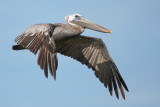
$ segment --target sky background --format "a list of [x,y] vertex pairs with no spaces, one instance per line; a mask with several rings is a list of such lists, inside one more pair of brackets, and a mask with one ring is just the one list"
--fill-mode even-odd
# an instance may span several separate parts
[[[78,0],[80,1],[73,0],[42,0],[0,0],[0,47],[1,51],[0,56],[0,107],[112,107],[160,107],[160,30],[160,0]],[[37,57],[27,50],[23,51],[14,51],[10,48],[15,44],[14,40],[16,36],[23,32],[25,29],[34,24],[43,23],[65,23],[64,17],[74,13],[78,13],[90,20],[113,31],[113,34],[108,34],[87,30],[83,34],[83,35],[101,38],[105,43],[112,57],[119,69],[129,89],[129,93],[126,91],[126,100],[123,100],[121,96],[118,101],[115,96],[110,96],[108,90],[99,81],[94,75],[93,71],[80,63],[68,57],[58,54],[58,58],[59,64],[57,72],[57,80],[55,81],[50,75],[48,79],[44,78],[43,72],[37,65]]]

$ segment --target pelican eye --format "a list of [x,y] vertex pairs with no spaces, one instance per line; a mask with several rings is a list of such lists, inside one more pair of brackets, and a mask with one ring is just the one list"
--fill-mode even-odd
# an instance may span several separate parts
[[80,16],[76,15],[75,14],[75,18],[78,18]]

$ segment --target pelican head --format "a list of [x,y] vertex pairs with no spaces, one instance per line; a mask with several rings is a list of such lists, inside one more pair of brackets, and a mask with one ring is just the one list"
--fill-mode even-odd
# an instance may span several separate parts
[[66,16],[65,19],[67,23],[73,26],[79,26],[83,28],[86,28],[101,32],[107,33],[111,33],[113,32],[96,24],[88,20],[81,15],[79,14],[71,14],[73,15]]

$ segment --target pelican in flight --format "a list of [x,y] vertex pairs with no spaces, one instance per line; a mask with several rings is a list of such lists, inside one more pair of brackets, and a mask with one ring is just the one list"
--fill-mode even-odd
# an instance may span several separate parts
[[119,100],[119,94],[118,89],[119,89],[123,98],[125,99],[125,95],[124,90],[128,91],[127,84],[126,86],[125,82],[119,72],[117,67],[114,62],[110,56],[104,43],[101,39],[92,37],[89,37],[81,35],[81,34],[86,28],[97,31],[105,33],[111,33],[113,32],[96,24],[88,20],[82,16],[78,14],[73,14],[65,17],[66,23],[66,24],[59,23],[51,24],[37,24],[33,25],[27,29],[15,39],[16,44],[18,45],[13,45],[13,50],[20,50],[27,49],[31,51],[31,52],[35,54],[39,51],[37,63],[44,72],[45,77],[48,77],[48,70],[52,76],[56,79],[56,72],[58,64],[57,55],[57,53],[70,57],[84,64],[89,68],[91,68],[94,72],[96,77],[103,83],[105,87],[108,87],[111,97],[112,95],[113,89],[114,91],[116,96]]

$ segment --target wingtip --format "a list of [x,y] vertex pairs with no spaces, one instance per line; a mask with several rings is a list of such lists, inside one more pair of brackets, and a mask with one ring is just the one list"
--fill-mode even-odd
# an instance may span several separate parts
[[125,88],[128,93],[129,91],[129,89],[127,87]]
[[45,76],[48,80],[48,75],[46,75]]
[[112,91],[109,91],[109,92],[112,97]]
[[125,96],[123,98],[125,101]]
[[119,100],[119,97],[116,96],[118,100]]
[[115,92],[115,93],[118,100],[119,100],[119,94],[117,89]]
[[56,81],[56,76],[53,76],[55,81]]

